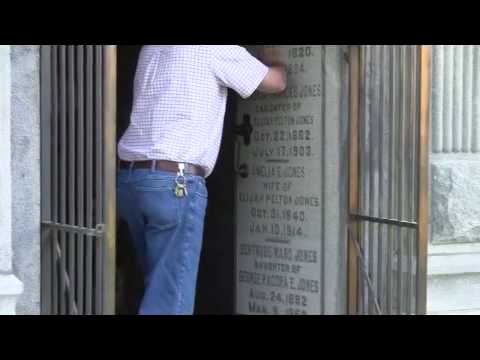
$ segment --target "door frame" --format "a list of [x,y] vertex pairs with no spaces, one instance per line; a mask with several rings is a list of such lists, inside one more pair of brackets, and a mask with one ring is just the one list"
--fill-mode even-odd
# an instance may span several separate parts
[[104,262],[105,266],[104,279],[104,315],[111,315],[115,314],[116,287],[116,252],[117,210],[116,187],[117,157],[117,45],[105,45],[104,86],[104,125],[105,143],[104,152],[105,160],[104,164],[105,178],[105,233],[104,237],[105,243],[105,257]]

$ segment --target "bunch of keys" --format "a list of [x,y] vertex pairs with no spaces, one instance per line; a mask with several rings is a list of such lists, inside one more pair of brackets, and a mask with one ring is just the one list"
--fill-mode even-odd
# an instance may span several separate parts
[[189,195],[188,194],[184,172],[185,166],[184,164],[179,164],[179,172],[177,173],[177,177],[175,181],[176,185],[175,189],[175,193],[176,197],[181,198],[182,198]]

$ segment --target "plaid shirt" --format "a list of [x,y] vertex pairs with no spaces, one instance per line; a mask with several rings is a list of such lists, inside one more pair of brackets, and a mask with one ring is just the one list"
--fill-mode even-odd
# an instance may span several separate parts
[[234,89],[242,98],[250,97],[267,74],[268,68],[242,47],[233,45],[150,45],[143,48],[140,56],[134,84],[134,103],[129,127],[119,142],[118,150],[120,158],[127,161],[156,160],[167,160],[198,165],[204,168],[208,177],[212,172],[218,157],[221,141],[227,100],[228,88]]

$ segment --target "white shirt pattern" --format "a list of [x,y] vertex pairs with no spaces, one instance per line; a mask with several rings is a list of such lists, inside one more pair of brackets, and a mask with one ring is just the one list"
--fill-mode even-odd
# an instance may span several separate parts
[[217,160],[221,142],[227,100],[228,88],[234,89],[242,98],[249,98],[258,87],[268,72],[268,68],[242,47],[234,45],[151,45],[142,48],[135,77],[134,90],[134,99],[130,124],[127,130],[120,140],[118,148],[118,155],[124,161],[165,160],[188,163],[201,166],[205,169],[207,176],[211,174]]

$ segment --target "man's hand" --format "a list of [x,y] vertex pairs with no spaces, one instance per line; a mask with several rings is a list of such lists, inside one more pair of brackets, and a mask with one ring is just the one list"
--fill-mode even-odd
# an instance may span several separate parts
[[283,49],[279,48],[267,47],[263,47],[259,49],[258,57],[259,55],[259,60],[263,62],[265,65],[270,66],[284,66],[285,62],[284,63],[285,55]]
[[287,84],[287,74],[284,66],[271,66],[266,76],[259,86],[258,91],[265,94],[276,94],[281,93],[286,90]]
[[269,48],[263,47],[259,49],[258,54],[259,60],[269,67],[269,71],[267,75],[260,85],[258,89],[261,93],[274,94],[284,92],[287,86],[287,75],[284,63],[285,55],[283,49],[279,48]]

